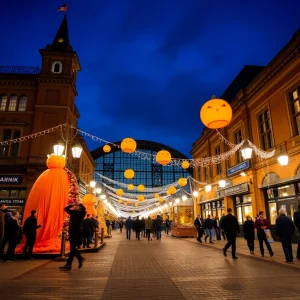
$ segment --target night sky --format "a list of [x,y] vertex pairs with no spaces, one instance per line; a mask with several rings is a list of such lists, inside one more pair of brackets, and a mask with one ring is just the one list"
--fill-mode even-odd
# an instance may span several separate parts
[[[201,134],[202,124],[199,118],[199,111],[202,104],[214,95],[220,96],[245,64],[266,65],[291,38],[293,34],[300,26],[299,18],[300,4],[298,0],[253,1],[197,0],[95,0],[85,1],[73,0],[68,2],[68,20],[71,45],[78,53],[82,67],[78,77],[77,87],[79,95],[75,100],[81,115],[79,125],[81,129],[113,142],[129,136],[134,138],[159,142],[175,148],[188,156],[192,145]],[[64,14],[56,11],[63,1],[13,0],[1,4],[1,32],[0,65],[40,66],[41,61],[38,49],[43,48],[53,40]],[[99,147],[98,143],[87,140],[90,150]]]

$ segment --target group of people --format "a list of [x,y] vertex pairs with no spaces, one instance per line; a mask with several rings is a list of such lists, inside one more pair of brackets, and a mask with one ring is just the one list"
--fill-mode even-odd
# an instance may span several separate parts
[[[213,235],[215,234],[218,240],[221,240],[221,234],[224,239],[228,239],[223,251],[224,256],[227,256],[227,251],[231,246],[232,252],[232,258],[237,260],[236,251],[236,238],[240,233],[240,227],[236,218],[232,213],[232,208],[227,208],[227,215],[223,215],[219,221],[218,217],[212,218],[210,215],[204,220],[199,216],[193,221],[198,233],[197,239],[201,244],[203,235],[205,234],[205,242],[209,236],[210,243],[213,243]],[[247,216],[243,228],[244,237],[247,242],[247,245],[251,254],[254,255],[255,243],[255,231],[256,229],[261,256],[264,257],[265,252],[264,245],[265,245],[271,257],[275,254],[274,253],[268,238],[272,238],[270,231],[271,226],[269,222],[265,217],[264,212],[260,211],[257,216],[254,222],[250,216]],[[275,228],[276,232],[276,236],[280,239],[287,263],[293,262],[292,240],[292,236],[295,230],[295,225],[300,231],[300,206],[299,204],[298,211],[294,213],[294,223],[286,214],[286,212],[282,207],[279,211],[279,215],[277,219]],[[300,259],[300,241],[299,243],[297,253],[297,259]]]
[[[152,237],[158,239],[156,240],[161,240],[161,233],[163,229],[163,223],[165,226],[167,234],[169,231],[170,225],[170,221],[167,219],[164,224],[164,222],[161,216],[157,215],[156,219],[151,219],[150,215],[149,217],[145,219],[146,218],[139,219],[141,218],[137,217],[133,219],[129,216],[125,223],[127,241],[131,239],[131,233],[133,230],[136,234],[136,240],[140,240],[141,238],[145,238],[149,241],[152,241]],[[120,231],[122,232],[121,228],[120,226]],[[152,236],[151,238],[151,234],[152,232]],[[123,229],[123,224],[122,227]]]
[[82,243],[84,249],[85,248],[91,248],[89,244],[94,243],[95,237],[95,233],[98,233],[99,231],[99,226],[98,215],[97,217],[94,213],[92,216],[89,214],[87,214],[85,219],[83,221],[83,231],[82,240],[79,246],[79,250],[81,246]]

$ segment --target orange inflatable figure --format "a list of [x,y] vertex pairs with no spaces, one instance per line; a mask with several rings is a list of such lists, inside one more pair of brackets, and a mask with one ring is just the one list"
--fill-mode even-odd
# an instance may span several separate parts
[[82,204],[86,207],[87,213],[88,215],[89,213],[92,217],[93,213],[95,215],[97,214],[96,210],[94,206],[95,206],[95,196],[92,194],[86,194],[82,199]]

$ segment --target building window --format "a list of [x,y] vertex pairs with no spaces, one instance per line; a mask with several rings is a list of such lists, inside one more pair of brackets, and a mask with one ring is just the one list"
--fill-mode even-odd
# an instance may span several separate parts
[[299,93],[300,95],[300,90],[299,88],[297,89],[291,93],[290,100],[290,105],[292,116],[292,118],[293,132],[295,136],[300,134],[300,100]]
[[8,111],[16,111],[17,105],[17,95],[11,95],[9,100]]
[[21,96],[19,100],[18,111],[26,111],[27,107],[27,96],[23,95],[24,96]]
[[53,62],[51,70],[52,74],[53,73],[59,74],[62,73],[62,63],[60,61],[56,61],[54,62]]
[[202,178],[201,173],[201,168],[199,165],[198,170],[198,181],[201,181]]
[[[218,175],[222,173],[222,167],[221,163],[222,162],[216,164],[216,174]],[[221,154],[221,149],[219,144],[215,149],[215,155],[217,156]]]
[[0,111],[4,111],[6,110],[7,102],[7,95],[1,95],[0,98]]
[[[18,157],[19,151],[19,143],[10,143],[12,144],[5,145],[1,145],[0,148],[0,156],[5,157],[10,156],[14,157]],[[2,129],[1,136],[1,141],[6,141],[19,138],[21,137],[21,131],[18,129],[12,130],[14,129]]]
[[[235,144],[240,144],[242,141],[242,132],[240,129],[238,130],[234,133],[234,138]],[[241,153],[241,151],[237,151],[236,154],[236,164],[238,164],[242,162],[243,160]]]
[[267,109],[261,113],[258,117],[259,128],[260,136],[262,147],[263,150],[267,150],[273,147],[273,143],[272,132],[270,121],[269,110]]

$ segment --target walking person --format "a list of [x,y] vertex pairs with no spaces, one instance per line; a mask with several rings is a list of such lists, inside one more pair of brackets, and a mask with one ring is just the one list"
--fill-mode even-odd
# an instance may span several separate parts
[[215,232],[216,238],[217,240],[221,240],[220,229],[220,221],[218,216],[215,216],[214,220],[213,221],[213,225]]
[[222,221],[224,216],[225,218],[225,213],[223,213],[221,218],[220,221],[219,225],[220,231],[221,234],[224,240],[226,240],[226,236],[224,230],[222,228]]
[[78,268],[81,268],[85,260],[85,258],[81,256],[77,248],[77,246],[80,242],[80,240],[82,236],[81,234],[83,230],[82,226],[83,220],[86,214],[86,209],[84,205],[80,203],[81,204],[75,203],[77,204],[72,204],[66,207],[65,208],[65,212],[70,215],[69,228],[69,232],[70,252],[69,257],[65,266],[60,267],[61,270],[71,270],[72,268],[72,263],[75,256],[78,259],[79,263]]
[[94,230],[94,225],[92,219],[90,218],[90,214],[87,214],[85,219],[84,219],[82,223],[83,233],[83,248],[92,248],[90,247],[91,239],[91,235]]
[[293,261],[292,239],[292,236],[295,230],[295,227],[293,222],[287,215],[286,217],[286,212],[283,208],[279,209],[279,216],[276,220],[276,234],[280,239],[287,263],[292,263]]
[[133,228],[133,222],[134,222],[131,218],[130,216],[129,216],[125,223],[126,233],[127,239],[130,240],[131,238],[131,232]]
[[140,235],[142,228],[142,219],[141,221],[137,215],[136,221],[135,219],[133,226],[133,227],[136,233],[136,239],[139,240],[140,240]]
[[261,256],[264,257],[264,247],[263,243],[265,242],[267,248],[271,257],[275,254],[274,253],[270,244],[267,239],[265,232],[265,229],[269,229],[270,228],[270,224],[268,220],[264,217],[264,212],[260,211],[258,217],[255,222],[255,227],[257,230],[257,236],[259,243],[260,248]]
[[[298,209],[299,210],[295,212],[293,218],[294,216],[294,223],[298,230],[298,233],[300,233],[300,205],[299,203]],[[299,240],[297,250],[297,256],[296,256],[299,261],[300,259],[300,238]]]
[[163,222],[163,220],[160,215],[157,215],[157,217],[155,221],[155,225],[156,231],[157,240],[161,240],[161,234]]
[[95,233],[96,231],[96,235],[99,230],[99,222],[97,218],[99,217],[94,214],[92,214],[91,220],[93,224],[93,227],[91,233],[90,239],[91,243],[95,243]]
[[170,222],[168,217],[165,222],[166,235],[167,234],[168,236],[170,229]]
[[37,220],[37,213],[36,209],[31,211],[31,216],[26,219],[24,223],[23,230],[23,232],[26,238],[26,242],[22,253],[23,258],[26,259],[30,260],[32,257],[32,253],[36,239],[36,232],[42,225],[43,224],[38,225]]
[[247,241],[247,244],[251,254],[254,254],[254,231],[255,227],[254,222],[250,216],[248,216],[247,215],[246,220],[243,226],[244,237]]
[[120,233],[122,233],[123,228],[124,224],[122,219],[118,222],[119,224]]
[[198,214],[196,219],[194,221],[194,225],[196,228],[198,234],[197,239],[198,242],[202,243],[202,240],[201,239],[203,235],[204,231],[204,223],[200,216],[200,214]]
[[236,235],[240,233],[239,226],[238,222],[236,217],[232,215],[232,209],[228,207],[227,212],[228,213],[226,216],[222,217],[222,222],[221,224],[227,238],[227,243],[224,248],[223,250],[223,254],[226,258],[227,254],[228,253],[226,253],[230,246],[232,249],[232,258],[235,259],[239,259],[236,255]]
[[145,221],[145,225],[146,237],[148,240],[149,241],[150,241],[150,237],[152,242],[151,233],[151,232],[153,228],[153,222],[150,216],[148,216],[148,217]]
[[141,237],[144,238],[145,238],[146,234],[145,229],[145,219],[144,216],[141,220],[141,226],[142,224],[141,231]]
[[204,223],[205,225],[206,234],[205,239],[205,241],[206,243],[208,236],[209,238],[210,243],[213,243],[213,240],[212,242],[214,232],[213,229],[213,220],[211,219],[211,215],[208,215],[207,218]]

